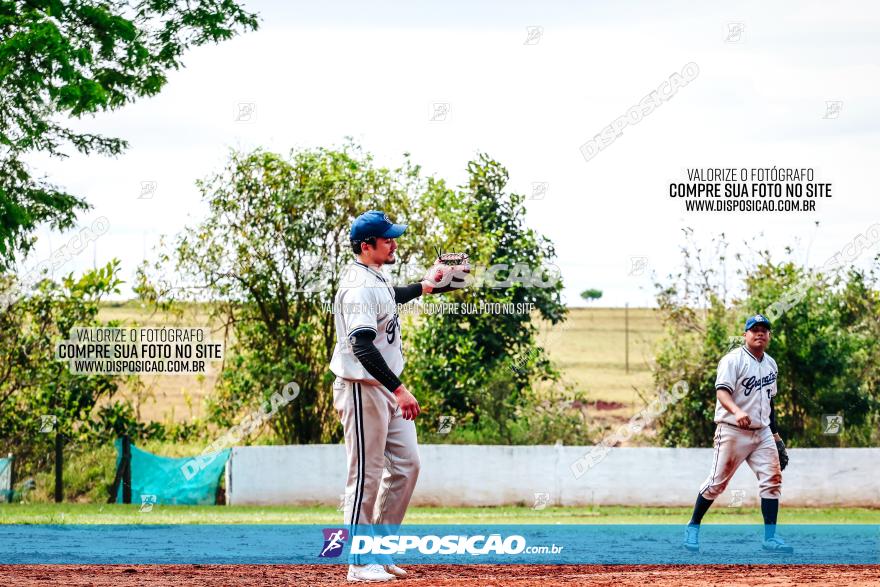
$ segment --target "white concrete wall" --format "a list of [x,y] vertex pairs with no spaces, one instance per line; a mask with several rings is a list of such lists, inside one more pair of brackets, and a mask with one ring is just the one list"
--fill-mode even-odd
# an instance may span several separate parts
[[[421,445],[422,470],[412,504],[420,505],[470,505],[535,504],[535,493],[548,493],[552,505],[620,505],[687,506],[693,504],[698,488],[711,471],[712,449],[659,448],[614,448],[601,461],[576,480],[570,466],[593,447],[438,445]],[[231,505],[258,504],[338,504],[345,484],[345,454],[343,445],[234,447],[227,468],[227,502]],[[858,449],[789,449],[791,461],[783,475],[783,504],[794,506],[880,506],[880,448]],[[730,505],[734,489],[744,492],[743,507],[758,504],[757,481],[746,463],[741,466],[717,504]]]

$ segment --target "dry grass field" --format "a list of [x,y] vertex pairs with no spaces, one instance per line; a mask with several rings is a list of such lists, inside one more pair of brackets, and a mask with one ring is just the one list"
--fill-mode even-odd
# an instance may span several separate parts
[[579,308],[570,310],[567,322],[549,329],[546,324],[541,324],[540,342],[549,352],[552,359],[564,374],[565,379],[588,391],[593,398],[609,402],[628,404],[638,401],[637,388],[641,394],[650,393],[652,385],[650,365],[653,357],[653,346],[661,334],[661,323],[655,310],[646,308],[628,309],[628,332],[629,359],[627,370],[626,317],[624,308]]
[[[539,343],[547,349],[551,358],[562,373],[562,383],[587,394],[590,404],[587,408],[590,421],[593,425],[607,430],[619,427],[656,395],[653,385],[651,367],[654,346],[662,333],[662,324],[656,310],[648,308],[572,308],[565,323],[549,328],[547,324],[539,324],[540,332]],[[640,445],[640,440],[634,436],[631,443]]]
[[[219,371],[219,363],[210,363],[207,375],[184,374],[176,375],[142,375],[140,379],[144,389],[138,391],[121,387],[121,395],[131,399],[142,421],[178,422],[189,421],[194,418],[202,417],[204,413],[204,401],[214,387]],[[103,304],[98,318],[103,321],[115,320],[124,325],[153,326],[190,326],[219,328],[218,324],[210,325],[208,316],[204,309],[195,307],[188,308],[182,318],[166,313],[151,313],[135,302]],[[222,341],[223,333],[218,329],[212,337]]]
[[[654,397],[650,368],[653,346],[661,333],[661,324],[655,310],[644,308],[629,308],[629,370],[626,369],[625,312],[624,308],[572,308],[567,322],[552,328],[540,323],[540,342],[563,373],[563,381],[576,389],[587,392],[591,402],[598,402],[591,412],[608,421],[623,421],[645,404],[639,396]],[[206,376],[180,375],[146,376],[142,378],[144,389],[139,395],[124,389],[123,394],[133,400],[143,420],[170,421],[184,421],[204,415],[204,398],[210,393],[218,375],[216,369]],[[183,320],[164,314],[152,314],[131,303],[104,305],[99,316],[103,320],[119,320],[126,324],[154,325],[207,326],[209,321],[203,309],[192,308]],[[222,337],[222,332],[217,331],[216,338]]]

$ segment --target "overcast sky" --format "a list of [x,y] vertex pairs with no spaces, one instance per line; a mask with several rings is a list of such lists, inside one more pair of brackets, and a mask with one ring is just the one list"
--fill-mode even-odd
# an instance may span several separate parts
[[[261,147],[285,153],[292,148],[340,145],[348,135],[375,154],[380,164],[395,165],[407,151],[424,170],[456,185],[463,180],[466,161],[484,151],[509,169],[511,190],[533,195],[536,183],[546,184],[546,192],[527,201],[528,224],[555,242],[570,304],[581,305],[577,293],[588,287],[605,291],[600,305],[650,305],[653,301],[652,272],[662,276],[677,267],[683,227],[692,227],[701,240],[723,231],[736,243],[757,235],[762,246],[782,254],[784,245],[800,242],[799,257],[818,265],[880,218],[876,197],[880,79],[880,12],[874,3],[691,3],[447,2],[441,3],[283,2],[276,0],[245,3],[263,19],[260,30],[217,45],[192,50],[159,96],[79,123],[76,127],[127,139],[132,146],[119,158],[73,156],[62,163],[35,157],[30,160],[54,182],[86,197],[95,208],[81,217],[83,227],[104,215],[110,231],[58,272],[77,271],[119,256],[126,280],[162,234],[173,234],[198,220],[205,210],[194,181],[222,168],[229,149]],[[817,202],[816,213],[685,213],[682,202],[668,198],[668,183],[684,178],[687,167],[773,167],[815,168],[816,181],[833,183],[833,198]],[[588,162],[579,148],[690,62],[697,65],[699,74]],[[34,265],[71,237],[42,230],[38,252],[25,265]]]

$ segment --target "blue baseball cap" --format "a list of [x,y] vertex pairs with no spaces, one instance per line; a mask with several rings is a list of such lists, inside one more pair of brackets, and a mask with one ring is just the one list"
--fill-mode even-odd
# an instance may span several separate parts
[[384,212],[376,210],[371,210],[362,214],[356,218],[351,227],[350,236],[350,241],[362,241],[372,237],[392,238],[396,238],[402,235],[407,228],[407,224],[394,224]]
[[757,314],[748,318],[745,324],[745,330],[748,331],[753,327],[757,325],[765,325],[768,330],[771,330],[771,326],[770,322],[767,318],[760,314]]

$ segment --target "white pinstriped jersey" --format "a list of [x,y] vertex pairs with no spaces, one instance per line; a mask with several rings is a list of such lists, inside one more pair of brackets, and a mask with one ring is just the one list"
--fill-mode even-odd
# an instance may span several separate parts
[[[743,345],[725,355],[719,362],[715,387],[728,390],[735,404],[751,418],[751,428],[757,429],[769,426],[770,404],[777,391],[778,368],[774,359],[765,353],[760,361]],[[716,399],[715,423],[724,422],[737,427],[736,418],[722,406],[720,401]]]
[[360,381],[373,385],[382,386],[366,370],[354,354],[351,345],[355,333],[366,329],[376,333],[374,344],[393,373],[397,376],[401,374],[405,363],[402,352],[400,326],[393,288],[381,272],[356,262],[347,267],[336,296],[333,310],[337,339],[330,365],[332,372],[343,379]]

